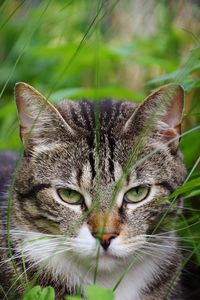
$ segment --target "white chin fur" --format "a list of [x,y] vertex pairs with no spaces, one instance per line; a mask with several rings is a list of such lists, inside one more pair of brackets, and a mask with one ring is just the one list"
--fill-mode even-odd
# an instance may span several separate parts
[[[74,253],[83,260],[87,264],[88,262],[88,268],[95,268],[97,253],[99,250],[98,269],[100,271],[106,271],[110,273],[114,271],[118,268],[123,266],[127,261],[127,257],[130,257],[130,252],[120,243],[119,238],[113,239],[107,251],[104,251],[102,247],[98,243],[95,238],[91,234],[87,225],[83,225],[80,231],[78,236],[74,240],[72,243]],[[131,249],[131,253],[133,253],[134,249]]]
[[[43,239],[39,239],[35,242],[33,242],[34,236],[29,235],[29,240],[32,243],[25,242],[19,251],[23,251],[26,257],[38,266],[42,266],[51,273],[54,278],[62,282],[62,284],[67,286],[69,290],[79,286],[85,287],[90,284],[93,284],[94,276],[94,272],[96,264],[97,248],[97,243],[91,234],[86,224],[82,226],[82,227],[78,236],[70,241],[69,243],[64,241],[63,237],[57,238],[55,244],[52,238],[44,239],[44,235],[40,234]],[[100,247],[98,266],[97,280],[96,283],[112,289],[132,259],[134,259],[134,249],[128,250],[120,241],[118,237],[112,241],[108,251],[106,252]],[[133,266],[125,276],[116,292],[115,300],[136,300],[140,299],[140,292],[152,279],[155,275],[159,273],[159,262],[164,259],[162,251],[162,257],[160,257],[158,252],[154,257],[154,259],[144,258],[140,261],[135,262]]]

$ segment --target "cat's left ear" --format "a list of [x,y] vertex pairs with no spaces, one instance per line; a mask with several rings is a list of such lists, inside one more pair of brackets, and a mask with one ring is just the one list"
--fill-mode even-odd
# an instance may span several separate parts
[[[163,86],[148,96],[144,103],[144,106],[155,105],[155,107],[157,103],[158,109],[158,115],[161,114],[156,121],[157,125],[156,124],[156,129],[157,129],[161,140],[165,142],[170,142],[171,139],[172,141],[170,144],[171,149],[176,152],[179,142],[179,137],[181,133],[181,125],[184,103],[184,90],[180,85],[176,84],[170,84]],[[160,112],[159,110],[160,107]]]
[[126,128],[134,126],[130,124],[134,124],[138,132],[144,128],[151,128],[150,132],[151,131],[156,131],[157,135],[161,141],[166,142],[170,142],[171,139],[170,147],[175,151],[177,149],[179,142],[179,136],[181,133],[181,122],[184,103],[184,90],[180,85],[176,84],[169,84],[159,88],[148,96],[144,101],[136,110],[127,122],[126,124]]
[[53,120],[58,120],[57,124],[61,123],[66,128],[68,132],[72,132],[71,128],[66,122],[61,115],[54,105],[51,104],[44,96],[31,86],[23,82],[18,82],[15,87],[15,96],[18,113],[20,126],[20,136],[23,143],[27,144],[28,140],[37,142],[41,136],[49,136],[52,131],[53,126],[52,124]]

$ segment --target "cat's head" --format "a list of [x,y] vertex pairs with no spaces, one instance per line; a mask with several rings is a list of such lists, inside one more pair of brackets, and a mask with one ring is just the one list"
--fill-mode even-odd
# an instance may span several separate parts
[[[185,169],[182,162],[182,156],[178,148],[184,93],[180,86],[173,84],[164,86],[149,95],[142,104],[109,100],[93,101],[66,101],[54,106],[32,87],[24,83],[17,83],[15,93],[20,123],[20,135],[25,147],[24,156],[21,160],[15,183],[14,200],[14,215],[16,227],[22,232],[21,239],[24,240],[32,256],[48,257],[68,253],[64,259],[69,259],[70,255],[83,262],[87,265],[95,264],[98,246],[100,256],[99,265],[100,269],[112,269],[121,261],[132,256],[138,248],[145,244],[148,236],[168,207],[168,202],[161,203],[157,201],[168,195],[182,183],[185,175]],[[37,246],[40,251],[36,251]]]

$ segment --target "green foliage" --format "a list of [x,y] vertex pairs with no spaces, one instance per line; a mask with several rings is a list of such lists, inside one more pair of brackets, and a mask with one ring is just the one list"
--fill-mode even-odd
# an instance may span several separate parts
[[[105,288],[97,285],[90,285],[92,286],[87,287],[85,291],[86,297],[85,299],[90,300],[114,300],[114,292],[113,294],[112,290],[108,289]],[[71,297],[67,297],[66,300],[82,300],[83,298],[75,296],[69,296]]]
[[[98,11],[97,4],[101,5],[101,1],[69,1],[65,4],[61,1],[49,1],[45,0],[35,5],[31,3],[18,5],[18,1],[9,1],[0,8],[3,12],[0,24],[1,61],[0,76],[0,128],[0,149],[19,149],[20,143],[18,135],[18,126],[15,106],[13,102],[13,92],[14,84],[18,81],[25,81],[34,86],[55,102],[68,98],[76,99],[81,98],[97,98],[108,97],[138,101],[142,101],[149,91],[158,86],[170,82],[179,82],[184,86],[187,93],[188,104],[192,111],[186,110],[185,120],[187,128],[192,126],[200,120],[199,114],[198,93],[200,87],[199,76],[200,64],[199,60],[200,54],[199,42],[193,37],[191,33],[183,30],[175,25],[177,11],[172,12],[164,2],[159,5],[155,5],[156,9],[155,21],[157,28],[152,34],[144,35],[136,33],[124,41],[123,34],[119,35],[115,32],[117,24],[112,24],[112,15],[119,14],[121,9],[129,17],[128,9],[130,5],[129,1],[124,1],[123,5],[119,3],[113,8],[115,1],[111,1],[99,14],[90,31],[88,29]],[[182,145],[185,155],[186,162],[190,163],[200,147],[200,142],[196,139],[196,143],[187,148],[188,141],[199,133],[197,132],[183,139]],[[142,70],[137,77],[131,75],[135,68]]]
[[114,299],[114,295],[112,291],[112,290],[107,289],[99,286],[98,285],[94,285],[89,287],[86,289],[86,296],[88,300],[103,300],[101,299],[108,300],[112,300]]
[[[187,182],[170,196],[171,201],[180,194],[184,197],[185,213],[176,225],[181,238],[188,237],[184,242],[191,250],[193,262],[200,267],[200,245],[199,241],[200,223],[200,206],[199,197],[200,193],[198,161],[200,145],[200,131],[197,127],[200,122],[200,44],[197,27],[198,22],[195,18],[200,8],[191,2],[189,6],[185,3],[182,7],[184,14],[182,15],[177,1],[150,1],[152,6],[147,11],[142,8],[140,12],[142,21],[138,27],[134,21],[132,4],[135,1],[105,1],[106,5],[101,1],[86,0],[66,1],[59,0],[25,1],[10,0],[0,3],[1,19],[0,24],[0,149],[20,150],[21,145],[18,133],[18,123],[15,105],[13,99],[13,90],[16,82],[24,81],[34,86],[56,104],[64,98],[78,99],[83,98],[97,99],[107,97],[118,99],[125,99],[141,102],[149,92],[163,84],[171,82],[180,83],[185,89],[186,97],[182,131],[186,133],[181,139],[180,145],[188,173],[192,170]],[[24,296],[23,300],[35,299],[48,300],[54,300],[54,292],[52,288],[43,288],[36,286]],[[112,292],[96,286],[90,286],[86,293],[88,300],[113,299]],[[81,299],[77,296],[68,299]],[[142,27],[142,23],[148,25]]]
[[53,288],[51,287],[49,287],[43,288],[39,286],[35,286],[35,287],[31,289],[23,296],[22,300],[55,300],[55,293]]
[[[23,300],[55,300],[55,293],[53,288],[51,287],[42,288],[41,286],[35,286],[27,292],[25,294],[22,299]],[[90,285],[92,286],[87,287],[85,291],[86,298],[84,299],[91,300],[114,300],[114,295],[112,291],[112,290],[96,285]],[[67,295],[66,300],[81,300],[84,298],[77,296],[68,296]]]
[[200,194],[200,177],[198,177],[196,178],[191,180],[183,185],[174,192],[169,196],[162,198],[163,199],[157,202],[163,202],[167,200],[172,199],[175,197],[180,196],[182,194],[187,194],[183,197],[186,199],[191,197],[192,196],[196,196]]

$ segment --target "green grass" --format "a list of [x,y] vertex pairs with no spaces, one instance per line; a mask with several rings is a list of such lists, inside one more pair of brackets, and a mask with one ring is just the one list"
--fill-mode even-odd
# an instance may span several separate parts
[[[104,1],[80,0],[72,1],[50,0],[41,1],[34,5],[33,2],[8,0],[3,2],[0,7],[1,18],[0,25],[0,42],[1,46],[0,55],[0,150],[21,150],[21,145],[18,133],[18,123],[15,105],[13,99],[13,90],[16,82],[23,81],[34,86],[55,103],[65,98],[77,99],[86,98],[98,99],[108,97],[133,101],[141,102],[149,92],[163,84],[171,82],[180,83],[186,91],[186,101],[184,113],[183,132],[180,145],[189,175],[183,185],[168,198],[173,206],[177,196],[182,195],[185,206],[184,214],[176,226],[177,233],[184,238],[189,238],[183,243],[192,248],[191,253],[185,258],[182,267],[186,265],[188,260],[192,260],[196,266],[200,266],[200,245],[199,241],[200,223],[200,177],[199,164],[200,132],[199,128],[200,114],[200,46],[199,31],[188,27],[189,22],[193,28],[197,28],[194,10],[200,10],[194,5],[182,26],[178,23],[179,7],[175,5],[171,8],[166,1],[152,1],[154,14],[150,8],[146,16],[141,9],[141,18],[146,18],[150,20],[153,13],[155,25],[155,30],[148,34],[143,34],[138,26],[138,31],[124,30],[123,25],[120,21],[123,17],[130,20],[130,26],[134,22],[130,10],[131,1]],[[22,300],[36,299],[45,300],[54,300],[54,293],[53,288],[43,289],[39,286],[29,290]],[[88,290],[87,300],[97,300],[98,296],[109,300],[113,299],[113,291],[107,291],[102,287],[91,286]],[[120,283],[127,271],[134,262],[132,261],[124,271],[113,289],[120,288]],[[96,140],[99,145],[98,124],[98,108],[96,118]],[[94,284],[98,275],[98,250],[97,261],[94,277]],[[81,299],[78,295],[67,299]],[[192,279],[196,290],[198,285]],[[133,153],[134,160],[138,153]],[[139,69],[137,76],[133,73]],[[112,205],[116,199],[113,195]],[[98,195],[97,202],[101,200]]]

